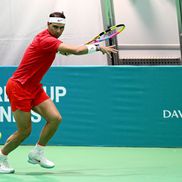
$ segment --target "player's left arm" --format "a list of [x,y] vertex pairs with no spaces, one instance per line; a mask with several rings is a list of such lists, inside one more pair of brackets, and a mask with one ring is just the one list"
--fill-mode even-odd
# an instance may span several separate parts
[[66,43],[61,43],[58,48],[58,52],[59,52],[64,55],[70,55],[68,54],[78,55],[82,55],[87,54],[92,51],[90,49],[94,48],[94,46],[96,47],[95,50],[98,51],[102,52],[103,54],[107,53],[106,54],[110,55],[110,53],[117,53],[117,51],[114,47],[116,46],[108,46],[108,47],[100,45],[84,45],[79,46],[64,44]]
[[58,52],[59,52],[64,55],[69,54],[80,55],[89,53],[88,52],[88,50],[86,46],[85,45],[81,46],[70,45],[63,43],[61,43],[58,48]]

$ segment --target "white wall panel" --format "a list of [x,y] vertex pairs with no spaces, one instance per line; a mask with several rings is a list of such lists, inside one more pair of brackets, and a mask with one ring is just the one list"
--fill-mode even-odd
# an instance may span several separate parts
[[[126,23],[126,28],[122,35],[118,37],[118,41],[120,46],[122,50],[120,52],[120,57],[144,57],[157,56],[161,57],[172,56],[180,57],[180,49],[179,38],[178,25],[175,0],[113,0],[114,4],[116,23]],[[170,48],[167,51],[166,47]],[[137,51],[135,48],[138,46]],[[153,48],[156,47],[156,50]]]
[[[100,0],[90,0],[92,1],[84,0],[33,0],[29,1],[21,0],[0,0],[0,22],[1,26],[0,37],[0,65],[15,65],[19,64],[21,58],[27,45],[32,41],[33,37],[47,26],[47,20],[49,14],[55,11],[64,11],[67,18],[67,22],[66,26],[65,31],[60,39],[66,43],[75,44],[82,44],[100,32],[103,28],[103,23],[102,18]],[[71,56],[67,57],[59,55],[55,58],[54,65],[107,65],[107,61],[106,57],[99,53],[94,55],[78,56]]]

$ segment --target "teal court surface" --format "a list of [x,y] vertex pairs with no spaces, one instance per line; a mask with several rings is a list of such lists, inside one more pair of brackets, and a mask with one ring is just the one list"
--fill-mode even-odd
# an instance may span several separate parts
[[21,181],[32,182],[37,182],[41,181],[48,182],[182,182],[182,148],[135,148],[113,147],[80,147],[48,146],[46,150],[46,156],[56,163],[56,167],[52,169],[44,169],[36,165],[29,164],[27,161],[27,154],[32,148],[32,146],[21,146],[9,155],[9,161],[12,167],[16,170],[14,174],[0,174],[0,182],[17,182]]

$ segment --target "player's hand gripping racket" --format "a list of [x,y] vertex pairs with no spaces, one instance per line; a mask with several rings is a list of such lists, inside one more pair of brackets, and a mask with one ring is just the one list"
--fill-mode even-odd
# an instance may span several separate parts
[[102,32],[98,35],[88,42],[85,44],[94,44],[99,43],[103,41],[111,39],[116,36],[120,33],[125,29],[125,25],[123,24],[119,24],[114,26],[113,26]]

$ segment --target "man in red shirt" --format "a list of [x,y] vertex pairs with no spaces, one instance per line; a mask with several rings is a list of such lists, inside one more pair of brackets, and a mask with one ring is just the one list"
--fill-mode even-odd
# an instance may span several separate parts
[[38,164],[42,167],[46,168],[50,168],[54,167],[54,163],[48,160],[44,155],[44,148],[52,137],[53,136],[62,120],[62,118],[59,112],[54,104],[47,94],[44,91],[40,82],[45,74],[47,72],[55,58],[57,51],[64,55],[72,54],[79,55],[88,54],[92,52],[100,51],[104,54],[116,53],[118,51],[111,46],[105,47],[106,46],[86,45],[79,46],[69,45],[64,43],[58,39],[64,31],[65,21],[65,17],[63,13],[55,12],[49,15],[48,28],[36,35],[32,42],[28,47],[25,52],[20,64],[17,69],[7,83],[6,90],[7,94],[9,98],[14,117],[16,121],[17,127],[17,131],[8,138],[5,144],[0,151],[0,173],[14,173],[14,169],[9,166],[7,159],[7,155],[17,147],[30,135],[31,131],[31,110],[35,111],[43,117],[47,122],[43,128],[38,141],[36,145],[32,151],[28,155],[28,162],[34,164]]

